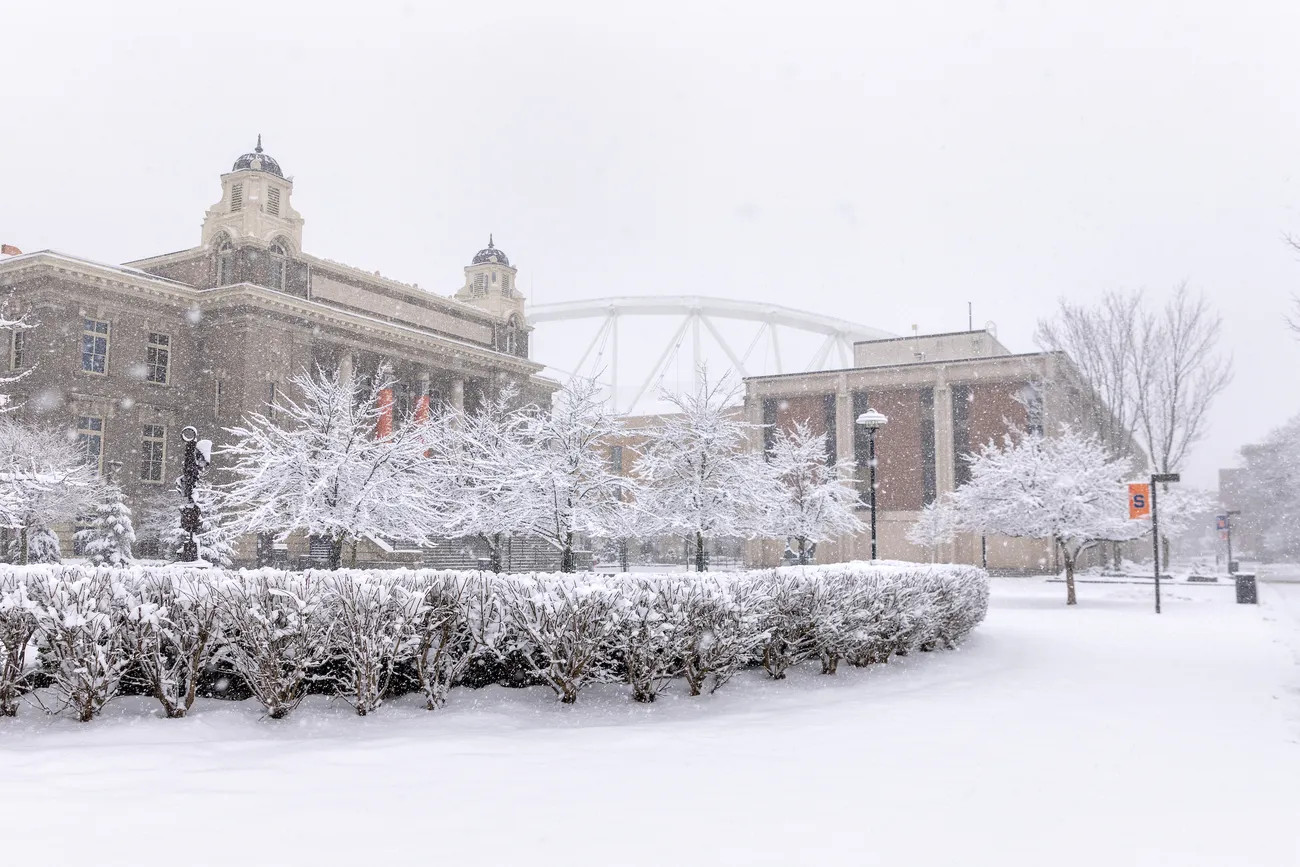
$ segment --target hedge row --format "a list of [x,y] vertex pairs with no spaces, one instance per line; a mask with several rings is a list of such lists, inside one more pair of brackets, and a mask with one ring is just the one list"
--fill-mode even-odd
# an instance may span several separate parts
[[50,566],[0,568],[0,715],[14,715],[25,695],[52,712],[68,711],[88,722],[115,696],[129,690],[155,695],[168,717],[183,717],[213,677],[235,680],[275,718],[285,717],[311,691],[331,692],[364,715],[378,708],[386,697],[418,688],[430,710],[443,706],[453,685],[545,683],[565,702],[574,702],[588,683],[624,681],[637,701],[649,701],[679,679],[693,695],[716,691],[745,666],[760,666],[776,680],[801,661],[817,657],[825,674],[834,674],[841,660],[857,666],[886,662],[892,655],[953,647],[985,617],[988,595],[987,574],[974,567],[853,563],[732,573],[494,575],[482,572],[345,570],[336,572],[232,571],[175,567],[120,569]]

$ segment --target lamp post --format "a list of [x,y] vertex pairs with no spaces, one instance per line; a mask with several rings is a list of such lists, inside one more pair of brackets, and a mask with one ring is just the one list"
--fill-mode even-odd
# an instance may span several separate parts
[[1158,484],[1176,483],[1180,481],[1180,473],[1166,473],[1164,474],[1153,474],[1150,478],[1150,493],[1153,541],[1155,593],[1155,610],[1157,614],[1161,613],[1160,576],[1160,546],[1158,524],[1158,505],[1157,488]]
[[192,563],[199,559],[199,549],[195,534],[201,530],[201,514],[200,509],[193,499],[193,492],[199,478],[210,462],[212,443],[207,440],[199,440],[197,429],[192,426],[187,426],[180,432],[185,445],[182,474],[178,480],[178,487],[183,499],[181,510],[181,530],[186,533],[186,539],[183,544],[181,558],[183,562]]
[[1229,575],[1235,574],[1237,570],[1234,564],[1232,546],[1232,518],[1237,515],[1241,514],[1241,510],[1226,510],[1225,515],[1225,526],[1227,549],[1227,567]]
[[868,456],[870,497],[869,501],[870,511],[871,559],[876,561],[878,553],[877,530],[876,461],[875,440],[876,431],[888,422],[887,417],[873,408],[869,408],[857,417],[856,422],[867,430],[868,438]]

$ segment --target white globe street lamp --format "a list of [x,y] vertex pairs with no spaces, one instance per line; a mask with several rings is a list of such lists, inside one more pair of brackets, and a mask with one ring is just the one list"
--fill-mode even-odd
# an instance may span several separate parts
[[857,417],[856,423],[866,428],[868,435],[869,488],[870,492],[869,506],[871,514],[870,523],[871,545],[871,560],[877,560],[877,534],[876,463],[875,439],[876,431],[888,423],[888,418],[873,408],[869,409]]

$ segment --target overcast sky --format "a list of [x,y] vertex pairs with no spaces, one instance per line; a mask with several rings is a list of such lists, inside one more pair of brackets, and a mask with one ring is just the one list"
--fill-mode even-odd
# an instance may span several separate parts
[[1238,374],[1190,468],[1196,482],[1213,484],[1213,468],[1233,463],[1235,450],[1300,411],[1299,346],[1281,321],[1291,292],[1300,287],[1300,264],[1281,238],[1300,229],[1300,4],[1293,2],[862,3],[637,4],[493,3],[24,3],[0,0],[0,241],[116,262],[194,246],[204,210],[219,198],[218,175],[262,133],[266,149],[295,179],[294,205],[306,217],[305,250],[449,293],[461,285],[461,269],[492,231],[540,303],[612,295],[697,293],[777,302],[901,332],[964,329],[968,299],[1014,351],[1033,350],[1033,326],[1062,296],[1090,300],[1111,289],[1139,289],[1161,297],[1183,280],[1217,300]]

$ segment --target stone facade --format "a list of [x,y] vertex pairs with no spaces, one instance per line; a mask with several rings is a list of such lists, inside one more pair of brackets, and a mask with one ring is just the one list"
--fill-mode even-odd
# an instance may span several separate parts
[[[205,215],[199,246],[115,267],[47,250],[0,259],[0,288],[10,308],[38,325],[7,348],[4,367],[32,372],[9,387],[21,417],[56,434],[78,436],[103,464],[122,463],[118,479],[137,510],[152,493],[170,489],[180,470],[182,427],[192,425],[216,442],[248,412],[264,412],[302,370],[345,368],[363,377],[388,364],[399,381],[395,401],[398,418],[426,395],[432,407],[470,408],[496,389],[513,382],[527,399],[547,404],[555,384],[538,376],[542,366],[528,359],[528,330],[513,267],[493,244],[475,256],[455,297],[448,297],[302,252],[303,219],[292,206],[293,183],[262,150],[260,146],[221,176],[222,197]],[[291,553],[306,553],[306,540],[291,540]],[[382,545],[368,552],[377,559],[393,553]]]

